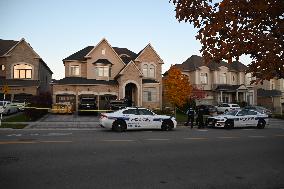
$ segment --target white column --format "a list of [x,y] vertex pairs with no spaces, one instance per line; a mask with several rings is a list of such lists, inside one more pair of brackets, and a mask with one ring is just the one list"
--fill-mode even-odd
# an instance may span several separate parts
[[238,97],[238,90],[236,93],[236,101],[239,102]]
[[221,99],[221,103],[223,103],[223,93],[224,92],[220,91]]
[[243,101],[246,102],[246,92],[243,92]]

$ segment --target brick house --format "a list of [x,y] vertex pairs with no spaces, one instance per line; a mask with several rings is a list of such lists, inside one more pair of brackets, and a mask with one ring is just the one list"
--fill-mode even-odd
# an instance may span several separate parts
[[273,78],[275,79],[265,80],[264,79],[263,84],[258,84],[257,87],[258,88],[257,93],[258,105],[260,105],[268,108],[272,110],[273,112],[278,113],[284,113],[284,79],[279,79]]
[[7,96],[6,94],[6,99],[11,100],[22,100],[29,99],[32,95],[36,95],[42,92],[51,92],[50,84],[53,73],[47,65],[42,59],[26,41],[23,37],[20,41],[8,40],[4,40],[0,39],[0,98],[3,99],[3,86],[8,85],[10,90]]
[[223,102],[226,103],[230,103],[245,102],[251,105],[256,105],[257,100],[256,95],[256,87],[250,84],[251,78],[250,74],[244,74],[247,67],[243,64],[239,62],[235,61],[233,63],[229,64],[225,62],[218,63],[212,62],[208,64],[205,64],[204,60],[201,56],[193,55],[181,64],[176,64],[175,66],[180,69],[182,73],[188,76],[191,84],[197,88],[203,90],[206,94],[204,99],[197,101],[197,104],[207,104],[216,105]]
[[162,89],[161,84],[162,80],[161,73],[163,61],[150,44],[149,44],[137,54],[126,48],[112,47],[106,39],[102,39],[96,46],[88,46],[62,60],[65,67],[65,78],[52,82],[53,94],[53,102],[71,102],[78,110],[78,103],[81,97],[95,97],[99,108],[104,110],[109,99],[119,99],[126,98],[131,100],[133,106],[140,106],[152,108],[160,108],[162,104],[161,93]]

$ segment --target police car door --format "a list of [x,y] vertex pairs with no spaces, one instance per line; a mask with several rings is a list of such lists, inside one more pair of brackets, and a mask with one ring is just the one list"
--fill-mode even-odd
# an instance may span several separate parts
[[141,117],[141,124],[143,128],[148,128],[150,129],[155,127],[153,123],[154,123],[153,120],[154,116],[153,112],[149,111],[151,110],[145,109],[138,109],[138,111]]
[[258,113],[256,111],[252,110],[248,110],[248,113],[249,119],[247,123],[247,126],[253,126],[257,125],[258,121],[257,119],[257,115]]
[[248,118],[248,111],[246,110],[243,110],[239,111],[237,115],[236,114],[237,118],[235,121],[234,126],[239,127],[244,127],[246,126],[246,122]]
[[141,122],[140,115],[138,113],[137,108],[129,108],[131,109],[126,109],[128,110],[123,111],[123,115],[127,125],[127,129],[137,129],[141,128],[142,124],[141,126]]

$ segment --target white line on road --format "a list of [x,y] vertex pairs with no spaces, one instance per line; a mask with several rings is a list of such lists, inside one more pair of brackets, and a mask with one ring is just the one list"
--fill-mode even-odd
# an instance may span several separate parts
[[241,138],[239,137],[227,136],[229,137],[218,137],[216,138],[223,139],[230,139]]
[[255,129],[242,129],[245,130],[257,130]]
[[150,139],[152,138],[148,139],[144,139],[146,140],[153,141],[164,141],[169,140],[171,139],[167,139],[157,138],[156,139],[154,138]]
[[61,136],[72,135],[72,133],[49,133],[45,135],[43,136]]
[[205,132],[209,130],[201,129],[197,129],[197,131]]
[[14,136],[18,137],[23,135],[21,134],[11,134],[6,136],[10,137]]
[[108,142],[131,142],[135,140],[103,140],[101,141]]
[[277,137],[284,137],[284,133],[283,135],[274,135]]
[[194,137],[191,137],[189,138],[183,138],[186,140],[205,140],[209,138]]
[[249,136],[247,137],[254,138],[266,138],[266,136]]

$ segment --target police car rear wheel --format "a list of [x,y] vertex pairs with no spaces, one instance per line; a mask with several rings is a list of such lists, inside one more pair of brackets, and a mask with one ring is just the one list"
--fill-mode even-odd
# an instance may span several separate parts
[[127,131],[126,130],[126,125],[123,121],[119,120],[117,120],[113,123],[112,130],[119,132]]
[[258,129],[264,129],[265,125],[266,124],[264,120],[259,120],[257,126]]
[[163,122],[161,128],[162,131],[168,131],[172,130],[173,126],[173,124],[170,120],[166,120],[164,121]]

